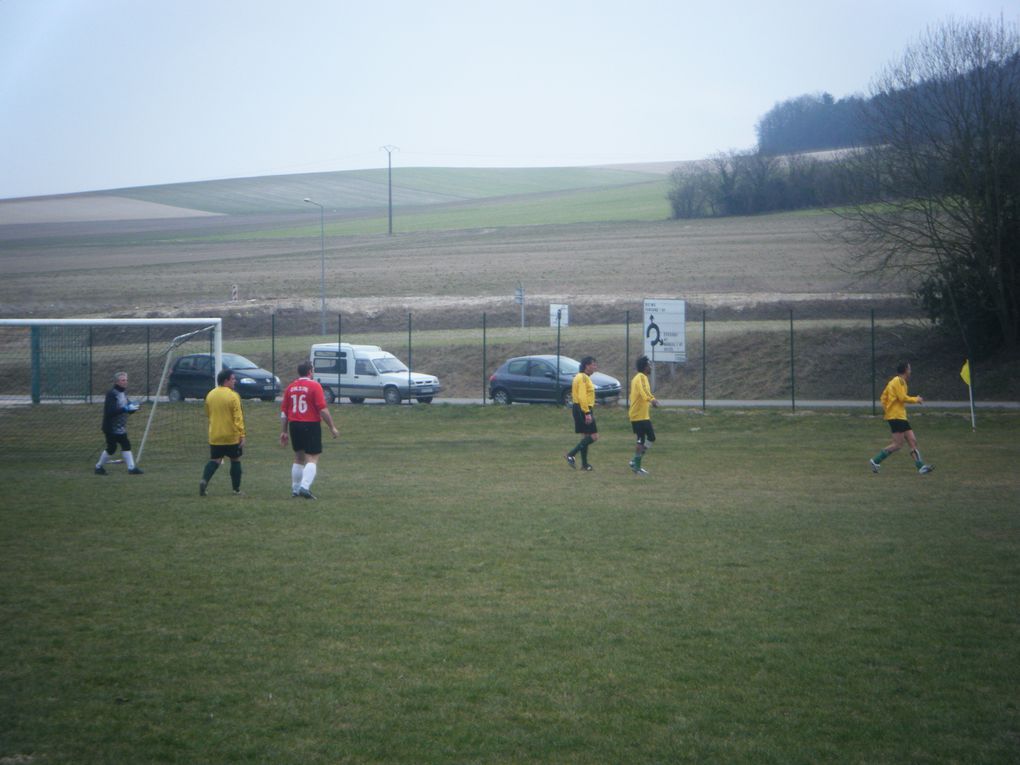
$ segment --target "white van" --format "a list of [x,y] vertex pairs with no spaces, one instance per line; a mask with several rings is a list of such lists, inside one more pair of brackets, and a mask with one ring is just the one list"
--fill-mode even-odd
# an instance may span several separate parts
[[312,375],[323,387],[327,402],[332,403],[342,396],[348,397],[352,403],[360,403],[369,398],[380,398],[391,404],[397,404],[412,397],[422,403],[432,403],[433,397],[441,391],[440,381],[434,376],[409,371],[408,367],[392,354],[375,345],[354,345],[346,343],[334,343],[315,343],[311,348]]

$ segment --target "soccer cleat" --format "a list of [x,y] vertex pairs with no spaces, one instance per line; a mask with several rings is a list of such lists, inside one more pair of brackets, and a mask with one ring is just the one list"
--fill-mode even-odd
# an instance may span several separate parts
[[300,496],[299,491],[297,490],[292,490],[291,497],[292,498],[296,498]]
[[108,474],[104,467],[102,466],[98,466],[94,468],[94,473],[97,475],[106,475]]
[[199,488],[199,496],[206,496],[206,492],[208,484],[208,482],[204,479],[200,481]]
[[934,465],[925,464],[920,468],[918,469],[918,473],[921,475],[927,474],[931,472],[935,469]]
[[234,490],[233,492],[233,496],[238,497],[246,497],[247,495],[241,490]]
[[633,472],[637,475],[642,476],[649,474],[647,470],[643,468],[633,468]]
[[132,475],[140,475],[144,474],[144,472],[141,468],[135,467],[136,468],[129,469],[127,472]]
[[300,497],[305,498],[303,499],[313,500],[317,499],[316,496],[311,493],[310,490],[302,487],[300,488],[298,493]]
[[869,459],[869,463],[871,467],[872,472],[876,474],[880,471],[880,465],[873,459]]
[[631,470],[635,470],[635,464],[633,460],[630,460],[628,464]]
[[576,469],[576,461],[574,456],[567,454],[569,455],[564,455],[568,465],[572,468]]
[[593,467],[591,464],[587,464],[582,466],[582,470],[585,471],[589,471],[587,472],[593,471]]

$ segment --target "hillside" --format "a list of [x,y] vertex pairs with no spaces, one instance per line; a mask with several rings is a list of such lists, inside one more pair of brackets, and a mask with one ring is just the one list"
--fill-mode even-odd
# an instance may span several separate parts
[[[781,396],[786,377],[781,362],[788,340],[784,327],[792,309],[799,320],[830,320],[834,327],[860,326],[874,309],[881,323],[907,322],[915,329],[893,332],[884,361],[925,348],[939,368],[937,389],[952,390],[962,352],[954,339],[917,336],[919,314],[910,301],[911,282],[853,278],[837,237],[839,218],[823,211],[692,221],[669,220],[665,175],[611,167],[530,171],[437,170],[408,175],[402,194],[421,203],[394,208],[394,235],[388,237],[385,205],[326,210],[321,240],[318,209],[291,200],[311,194],[298,177],[222,181],[78,196],[108,205],[103,215],[115,214],[117,201],[204,213],[177,217],[71,220],[0,225],[0,316],[15,317],[223,315],[231,342],[260,342],[275,324],[282,336],[310,336],[320,324],[319,290],[325,287],[328,327],[342,314],[345,333],[400,333],[413,313],[416,329],[479,331],[483,312],[490,328],[515,326],[520,314],[511,297],[519,281],[528,290],[527,326],[547,324],[548,302],[568,302],[576,328],[619,325],[628,310],[636,321],[643,297],[685,297],[691,316],[741,327],[738,335],[727,334],[711,355],[716,393],[740,392],[744,397]],[[805,390],[844,392],[829,376],[846,383],[869,357],[866,338],[840,330],[799,339]],[[984,395],[1014,398],[1013,361],[1006,359],[998,378],[983,370]],[[307,177],[333,189],[337,204],[351,201],[360,173]],[[455,390],[474,388],[470,371],[450,361],[439,366]],[[621,350],[592,346],[625,374]],[[50,198],[36,203],[67,204],[68,198]],[[689,396],[690,378],[674,391]],[[292,210],[268,212],[287,203]]]

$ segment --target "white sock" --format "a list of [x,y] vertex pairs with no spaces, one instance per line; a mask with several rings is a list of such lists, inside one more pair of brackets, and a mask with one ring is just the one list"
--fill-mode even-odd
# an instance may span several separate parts
[[122,455],[124,459],[126,465],[129,470],[133,470],[135,468],[135,464],[132,452],[130,450],[126,451],[122,451]]
[[98,469],[104,466],[110,459],[110,455],[104,449],[101,453],[99,460],[95,467]]
[[301,482],[301,487],[307,490],[310,489],[312,483],[315,479],[317,470],[317,465],[314,463],[308,463],[304,466],[303,475]]
[[297,492],[300,488],[304,470],[304,466],[296,463],[292,463],[292,492]]

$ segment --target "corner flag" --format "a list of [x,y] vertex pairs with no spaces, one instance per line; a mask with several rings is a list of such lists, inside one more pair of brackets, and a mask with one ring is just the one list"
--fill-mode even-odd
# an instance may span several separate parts
[[961,369],[960,374],[963,381],[967,384],[970,402],[970,406],[972,427],[972,431],[976,430],[976,421],[974,407],[973,389],[971,383],[971,379],[969,363],[969,359],[967,359]]

